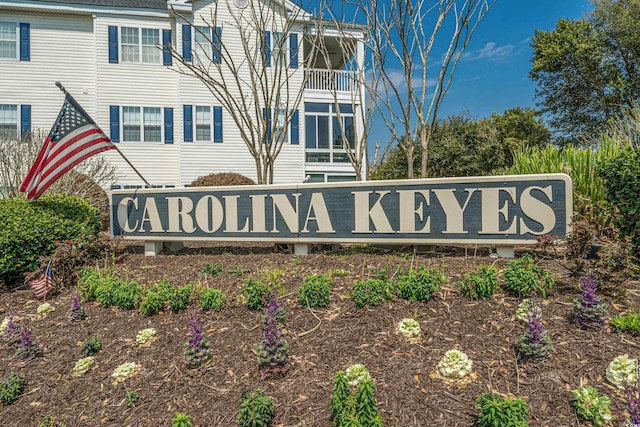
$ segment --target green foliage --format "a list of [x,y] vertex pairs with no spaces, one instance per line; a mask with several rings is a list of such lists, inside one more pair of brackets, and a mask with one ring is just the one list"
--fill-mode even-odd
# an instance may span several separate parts
[[91,356],[97,353],[101,348],[102,343],[101,342],[101,337],[98,335],[94,335],[84,340],[82,346],[82,352],[86,354],[87,356]]
[[222,291],[218,289],[208,288],[200,292],[200,305],[203,310],[213,310],[218,312],[222,310],[226,305],[227,300],[225,295]]
[[188,414],[184,413],[177,412],[173,418],[171,419],[172,423],[172,427],[192,427],[193,423],[190,416]]
[[164,308],[164,303],[174,291],[174,288],[168,279],[164,279],[164,280],[153,285],[152,287],[143,289],[138,309],[140,314],[144,316],[149,316],[157,313]]
[[239,408],[238,425],[242,427],[267,427],[270,423],[274,415],[274,405],[273,401],[269,396],[265,395],[263,389],[257,389],[251,392],[243,389],[240,397]]
[[330,401],[330,405],[334,427],[382,427],[382,419],[377,408],[375,397],[375,387],[372,380],[368,374],[358,382],[354,381],[350,381],[347,373],[342,370],[336,373]]
[[636,253],[640,253],[640,150],[632,147],[627,147],[615,156],[606,159],[599,165],[598,174],[604,179],[605,196],[608,202],[615,208],[614,217],[614,224],[617,228],[621,239],[630,238]]
[[446,283],[447,279],[443,271],[433,268],[426,268],[421,266],[417,269],[410,269],[400,275],[396,282],[397,293],[400,298],[407,299],[412,302],[418,301],[423,302],[428,302],[431,298],[434,292],[441,290],[441,285]]
[[287,276],[288,273],[286,269],[274,268],[269,270],[265,271],[261,274],[262,280],[267,283],[268,287],[272,290],[277,289],[281,295],[285,293],[284,285],[282,279]]
[[95,296],[97,301],[102,305],[106,307],[112,306],[116,306],[121,309],[129,310],[135,308],[136,302],[140,299],[141,289],[139,283],[132,281],[129,282],[110,275],[104,276],[98,279],[98,284],[95,290]]
[[132,390],[125,393],[125,402],[127,406],[127,407],[131,407],[135,405],[139,399],[139,392],[135,390]]
[[250,272],[251,271],[247,269],[239,265],[238,265],[227,270],[227,276],[230,277],[240,277],[244,275],[245,274]]
[[569,262],[569,268],[574,276],[578,276],[584,273],[588,265],[587,256],[591,250],[591,248],[593,241],[592,232],[585,220],[575,221],[571,223],[571,231],[566,237],[566,257]]
[[474,272],[466,273],[463,280],[457,283],[457,287],[461,294],[473,300],[480,299],[490,299],[498,286],[498,269],[494,266],[486,266],[482,265]]
[[476,407],[482,412],[477,421],[478,427],[528,427],[529,409],[526,399],[520,398],[505,398],[496,393],[488,392],[481,395],[476,401]]
[[352,297],[356,306],[360,308],[366,305],[373,306],[381,304],[393,298],[393,284],[387,280],[381,279],[369,279],[364,281],[357,281],[353,284]]
[[618,316],[611,318],[610,324],[614,327],[616,331],[621,332],[630,332],[636,334],[640,334],[640,312],[630,312],[625,315]]
[[242,292],[247,300],[248,307],[253,310],[260,310],[264,308],[268,300],[271,290],[268,285],[261,281],[253,279],[250,279],[245,282],[245,286]]
[[192,293],[193,289],[193,285],[188,284],[184,286],[175,288],[169,294],[168,298],[169,306],[172,312],[178,312],[183,310],[187,308],[189,303],[189,299]]
[[573,391],[575,399],[574,404],[576,408],[578,415],[584,419],[590,422],[596,427],[601,427],[610,423],[613,419],[610,410],[610,400],[607,396],[598,397],[598,391],[594,388],[587,385]]
[[510,261],[507,268],[504,270],[503,277],[505,282],[504,286],[506,290],[515,294],[525,297],[533,293],[546,297],[547,291],[553,288],[554,282],[550,272],[542,269],[529,254],[525,254],[519,259]]
[[332,281],[329,276],[322,274],[313,274],[305,277],[303,285],[298,288],[297,295],[301,305],[314,308],[327,307],[329,304],[330,289],[332,285]]
[[12,372],[6,381],[0,383],[0,400],[6,405],[13,403],[23,392],[26,379],[25,375],[16,372]]
[[255,182],[251,179],[238,173],[228,172],[223,172],[221,173],[214,173],[204,176],[202,176],[193,181],[189,186],[192,187],[215,186],[225,186],[248,185],[255,185]]
[[45,415],[44,419],[43,419],[42,423],[40,423],[38,427],[67,427],[63,423],[56,421],[54,417],[50,415]]
[[77,197],[57,194],[45,195],[34,201],[21,198],[0,199],[0,246],[2,250],[0,254],[0,279],[8,286],[9,276],[15,276],[38,269],[39,257],[50,255],[55,249],[55,241],[75,240],[83,237],[88,240],[96,237],[100,229],[99,211],[91,206],[88,202]]
[[223,274],[224,272],[224,268],[223,264],[219,263],[208,263],[200,270],[200,275],[204,277],[216,277]]

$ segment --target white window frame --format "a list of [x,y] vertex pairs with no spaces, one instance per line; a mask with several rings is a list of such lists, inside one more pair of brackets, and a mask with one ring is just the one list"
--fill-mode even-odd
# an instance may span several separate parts
[[[213,107],[209,105],[194,105],[193,124],[194,135],[193,136],[193,141],[197,143],[198,142],[205,143],[213,141],[213,135],[214,131],[213,126]],[[209,133],[209,139],[198,139],[198,126],[203,126],[208,125]],[[198,109],[208,109],[208,114],[204,116],[207,119],[203,122],[198,120]]]
[[[278,66],[278,56],[282,57],[282,67],[287,68],[289,67],[289,36],[285,33],[276,31],[272,31],[271,34],[271,66],[274,67]],[[279,48],[278,43],[278,38],[282,39],[282,49]]]
[[[11,107],[15,107],[16,111],[16,116],[15,114],[16,119],[14,129],[16,135],[19,133],[20,129],[20,105],[18,104],[0,104],[0,107],[4,107],[6,106]],[[2,121],[0,124],[4,126],[7,125],[11,125],[14,123],[12,122],[6,121]],[[5,133],[1,131],[0,131],[0,133]],[[4,116],[4,114],[1,115]]]
[[[305,142],[304,140],[305,153],[325,153],[329,153],[329,162],[311,162],[307,161],[308,156],[305,154],[305,163],[314,164],[324,164],[328,163],[333,164],[342,164],[349,163],[348,156],[346,161],[334,161],[334,154],[338,153],[348,155],[347,148],[343,146],[342,148],[334,148],[334,119],[337,120],[338,116],[335,110],[335,105],[331,104],[330,107],[329,112],[305,112],[304,118],[305,126],[306,128],[306,119],[308,116],[319,117],[319,116],[328,117],[328,135],[329,139],[327,148],[307,148],[306,131],[305,132]],[[346,117],[353,117],[354,125],[354,139],[355,137],[355,129],[356,123],[354,113],[340,113],[340,118],[343,122]],[[316,147],[317,147],[318,137],[318,133],[317,118],[316,120]],[[354,151],[356,147],[351,147],[352,151]]]
[[[162,32],[160,28],[127,26],[121,26],[120,29],[119,46],[121,61],[122,63],[135,64],[158,65],[163,65],[162,55],[162,51],[159,47],[162,42]],[[130,29],[137,30],[137,43],[123,43],[123,29]],[[143,43],[143,30],[154,31],[157,33],[157,37],[158,43],[153,45]],[[127,56],[124,53],[124,46],[137,46],[137,60],[133,61],[129,60]],[[150,48],[154,49],[156,60],[155,62],[143,61],[145,48]]]
[[[152,106],[139,106],[125,105],[121,107],[120,130],[122,137],[122,141],[126,143],[138,143],[157,144],[161,144],[165,142],[164,127],[164,110],[162,107]],[[125,125],[132,126],[137,123],[125,123],[125,108],[135,108],[139,110],[139,115],[140,119],[138,124],[140,135],[140,140],[129,140],[125,139]],[[145,137],[145,128],[150,126],[159,126],[160,130],[160,141],[148,141]],[[149,109],[155,109],[159,110],[159,122],[157,123],[149,124],[145,122],[145,112]]]
[[[208,25],[194,25],[193,28],[193,46],[192,50],[194,55],[198,58],[200,62],[204,63],[207,61],[211,62],[212,50],[212,45],[210,41],[211,33],[210,35],[211,29]],[[197,37],[204,37],[204,41],[201,42],[197,40]],[[200,29],[202,33],[199,31]]]
[[[9,26],[13,25],[15,29],[15,49],[16,53],[14,57],[0,57],[0,61],[3,60],[19,60],[20,50],[19,42],[20,40],[20,33],[19,26],[18,22],[10,21],[0,21],[0,23],[4,24],[8,24]],[[10,42],[13,40],[7,39],[3,39],[1,41],[6,42]]]
[[[287,114],[293,115],[291,111],[290,113],[286,108],[278,108],[273,110],[272,125],[273,140],[277,143],[290,143],[290,136],[291,116],[287,124]],[[277,130],[280,132],[284,132],[285,138],[280,142],[276,135]],[[283,126],[276,126],[281,123]],[[278,120],[281,118],[283,120]]]

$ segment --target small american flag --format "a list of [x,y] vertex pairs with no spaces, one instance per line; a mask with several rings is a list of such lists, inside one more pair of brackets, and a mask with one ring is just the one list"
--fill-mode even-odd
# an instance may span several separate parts
[[66,94],[66,98],[58,117],[45,142],[35,162],[21,184],[20,191],[25,192],[28,199],[36,199],[56,180],[66,172],[85,159],[103,151],[117,148],[70,94]]
[[49,294],[52,290],[52,279],[50,269],[48,265],[41,273],[37,279],[30,281],[30,286],[34,293],[37,298],[43,298]]

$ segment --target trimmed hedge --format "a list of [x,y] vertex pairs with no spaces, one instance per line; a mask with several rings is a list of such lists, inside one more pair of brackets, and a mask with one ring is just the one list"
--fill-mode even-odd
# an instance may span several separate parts
[[55,241],[74,240],[80,238],[95,238],[100,230],[101,224],[99,211],[90,205],[88,201],[75,196],[56,194],[42,196],[37,200],[29,200],[22,198],[13,198],[0,200],[0,278],[7,286],[10,278],[38,269],[38,257],[50,255],[55,248]]
[[220,173],[214,173],[204,176],[199,177],[190,184],[190,187],[217,186],[225,186],[248,185],[255,185],[255,183],[252,179],[240,174],[231,172],[224,172]]

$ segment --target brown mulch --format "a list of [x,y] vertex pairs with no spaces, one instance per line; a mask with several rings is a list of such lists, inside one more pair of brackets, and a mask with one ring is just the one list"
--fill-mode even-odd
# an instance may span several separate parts
[[[414,255],[413,251],[354,247],[331,252],[317,252],[301,257],[275,251],[272,245],[199,244],[178,253],[145,258],[141,242],[127,243],[114,261],[119,276],[149,284],[168,277],[175,286],[198,281],[225,291],[229,304],[221,313],[200,313],[213,348],[213,361],[202,369],[187,370],[183,356],[190,312],[172,313],[168,310],[146,318],[136,312],[103,307],[94,302],[84,304],[89,318],[74,325],[68,321],[69,289],[48,300],[57,310],[44,318],[34,317],[39,303],[28,289],[0,294],[0,309],[23,318],[22,323],[31,327],[35,340],[43,344],[43,355],[22,367],[3,341],[0,351],[0,378],[5,379],[13,369],[27,375],[26,391],[13,405],[0,405],[0,426],[37,426],[48,413],[67,426],[169,426],[176,411],[190,414],[195,426],[237,426],[238,400],[242,389],[262,388],[275,402],[275,417],[271,426],[331,426],[329,402],[335,372],[355,363],[365,364],[375,382],[377,403],[385,426],[472,426],[479,413],[473,403],[482,393],[491,390],[527,398],[531,407],[530,426],[582,426],[572,406],[572,390],[588,383],[610,398],[616,426],[625,424],[626,403],[604,379],[607,364],[620,353],[640,357],[640,341],[635,336],[613,332],[609,329],[578,329],[569,319],[578,284],[556,260],[542,261],[554,273],[558,286],[543,303],[543,317],[554,344],[554,353],[543,367],[518,362],[514,344],[524,330],[514,316],[519,299],[499,292],[490,301],[470,301],[455,293],[455,282],[478,265],[496,263],[502,268],[508,261],[489,258],[487,249],[437,248],[437,253]],[[283,271],[284,293],[279,299],[286,311],[285,337],[290,346],[289,371],[278,378],[260,379],[255,348],[262,337],[261,313],[248,310],[239,295],[247,278],[264,278],[265,272]],[[378,307],[357,309],[349,295],[353,281],[374,276],[387,266],[391,275],[412,265],[443,268],[451,281],[428,303],[413,303],[397,298]],[[478,379],[463,390],[429,377],[443,354],[453,348],[459,348],[473,360]],[[299,306],[295,292],[308,273],[329,273],[331,269],[347,270],[349,275],[336,277],[329,308],[312,310]],[[81,342],[95,333],[102,337],[102,350],[95,355],[97,366],[79,378],[71,375],[75,362],[82,357]],[[393,330],[401,318],[417,316],[423,332],[422,343],[412,344],[400,340]],[[607,298],[611,317],[638,304],[640,285],[629,281],[624,299]],[[134,360],[144,369],[136,376],[114,387],[110,376],[116,366]],[[231,274],[205,279],[198,274],[207,263],[222,263],[226,272],[250,270],[236,278]],[[148,347],[139,347],[134,340],[138,330],[155,327],[159,338]],[[137,389],[141,399],[130,409],[124,402],[125,392]]]

